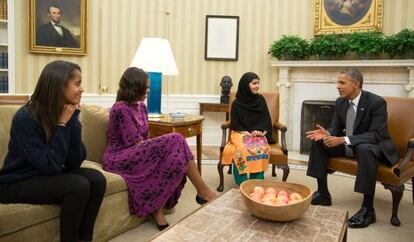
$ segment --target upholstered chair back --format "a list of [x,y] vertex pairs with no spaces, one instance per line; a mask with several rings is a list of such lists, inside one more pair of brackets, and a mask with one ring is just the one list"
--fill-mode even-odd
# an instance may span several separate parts
[[[268,106],[269,113],[271,117],[272,124],[279,121],[279,93],[275,92],[264,92],[260,94],[265,98],[267,106]],[[230,93],[229,103],[230,103],[229,109],[231,112],[231,107],[233,102],[235,99],[236,94],[237,93],[234,92]],[[276,142],[278,142],[278,132],[273,132],[273,137]]]
[[[384,97],[387,103],[388,119],[388,130],[391,137],[393,141],[397,147],[398,154],[400,158],[404,157],[407,151],[407,144],[409,139],[414,137],[414,98],[402,97]],[[414,160],[414,152],[413,156],[412,160]]]

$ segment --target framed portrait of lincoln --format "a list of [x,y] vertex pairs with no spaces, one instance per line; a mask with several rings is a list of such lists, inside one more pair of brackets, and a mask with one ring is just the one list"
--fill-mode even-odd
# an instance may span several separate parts
[[86,55],[86,32],[87,0],[73,0],[69,1],[61,0],[30,0],[29,11],[29,30],[30,34],[29,47],[29,52],[38,53],[62,54],[73,55]]
[[383,5],[383,0],[316,0],[315,4],[315,26],[314,31],[316,35],[332,33],[347,33],[357,31],[382,31]]

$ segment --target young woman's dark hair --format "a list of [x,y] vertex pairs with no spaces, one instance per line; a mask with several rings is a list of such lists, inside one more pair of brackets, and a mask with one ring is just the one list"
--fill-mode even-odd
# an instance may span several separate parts
[[46,133],[47,139],[49,141],[52,130],[57,124],[59,115],[61,114],[65,103],[64,96],[64,90],[68,83],[68,81],[72,79],[76,70],[81,71],[81,69],[77,64],[61,60],[57,60],[47,64],[41,73],[34,91],[27,105],[29,111],[33,118],[43,126]]
[[139,68],[135,67],[131,67],[126,69],[121,78],[119,82],[119,88],[117,94],[116,101],[124,101],[129,103],[137,101],[141,97],[145,95],[147,86],[148,74],[143,70]]

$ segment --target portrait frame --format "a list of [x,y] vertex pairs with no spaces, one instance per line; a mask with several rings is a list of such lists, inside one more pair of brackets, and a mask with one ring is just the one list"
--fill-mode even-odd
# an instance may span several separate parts
[[334,33],[341,34],[346,33],[368,31],[382,31],[383,13],[383,0],[346,0],[342,1],[332,0],[315,0],[314,35],[318,35]]
[[[57,0],[30,0],[29,5],[29,52],[34,53],[39,53],[65,55],[86,55],[87,34],[87,0],[75,0],[71,1]],[[62,9],[61,14],[61,21],[57,28],[52,25],[51,18],[49,14],[49,6],[53,5],[56,5],[58,9]],[[58,29],[62,31],[54,30]]]
[[205,46],[205,60],[233,61],[238,61],[239,30],[239,16],[213,15],[206,15]]

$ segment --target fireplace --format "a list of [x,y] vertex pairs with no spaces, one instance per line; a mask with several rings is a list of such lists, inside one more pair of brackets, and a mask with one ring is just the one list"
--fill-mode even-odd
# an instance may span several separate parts
[[300,150],[300,154],[309,154],[310,150],[311,142],[306,136],[306,131],[314,130],[316,125],[318,124],[325,128],[328,128],[335,110],[335,101],[328,101],[310,100],[306,100],[302,102],[301,117],[301,127]]
[[[300,154],[301,146],[301,118],[303,101],[312,100],[332,101],[338,99],[337,84],[338,76],[341,69],[352,67],[358,68],[364,74],[364,90],[369,91],[381,96],[414,97],[414,60],[364,60],[310,61],[306,61],[272,61],[271,66],[278,68],[278,77],[277,84],[279,95],[279,122],[287,126],[286,139],[287,147],[289,151],[289,159],[304,161],[308,161],[308,155]],[[314,128],[310,126],[308,130]],[[302,146],[310,147],[304,144]]]

